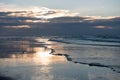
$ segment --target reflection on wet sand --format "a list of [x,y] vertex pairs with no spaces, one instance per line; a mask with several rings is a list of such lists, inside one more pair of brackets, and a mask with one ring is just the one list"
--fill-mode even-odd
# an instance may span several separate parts
[[51,65],[59,63],[65,62],[66,60],[64,56],[56,56],[51,54],[52,52],[52,45],[51,48],[48,48],[44,45],[49,43],[45,42],[42,42],[46,40],[39,39],[42,41],[37,41],[35,42],[34,40],[34,42],[30,40],[18,40],[14,39],[16,40],[10,39],[12,40],[6,40],[6,41],[4,40],[0,45],[0,75],[2,76],[6,75],[15,79],[16,80],[41,80],[39,79],[44,80],[44,79],[47,80],[53,80],[53,76],[54,75],[50,74],[51,70],[53,67]]
[[24,62],[26,61],[30,62],[28,61],[32,61],[32,64],[41,65],[47,65],[51,64],[55,62],[62,62],[66,61],[65,57],[61,56],[56,56],[49,53],[51,53],[51,49],[49,49],[42,47],[35,47],[34,49],[33,47],[33,51],[36,53],[30,54],[25,53],[23,54],[11,54],[10,59],[14,60],[18,59],[16,60],[23,60]]
[[1,56],[0,62],[1,62],[0,66],[4,66],[9,64],[10,66],[12,63],[12,67],[13,65],[16,66],[20,66],[18,65],[22,66],[35,65],[33,66],[38,65],[47,65],[60,62],[65,62],[66,60],[64,56],[56,56],[51,54],[52,52],[52,45],[51,48],[49,48],[45,47],[45,44],[49,44],[50,43],[46,41],[48,40],[40,38],[36,39],[36,41],[24,39],[22,40],[16,39],[12,38],[14,39],[4,40],[5,41],[1,43],[3,44],[0,44],[1,49],[0,50],[0,58]]
[[36,64],[48,65],[53,63],[56,62],[62,62],[66,61],[65,57],[60,56],[56,56],[49,53],[51,53],[51,49],[41,48],[35,48],[36,53],[33,55],[33,59]]
[[[98,67],[96,66],[101,66],[101,64],[97,64],[92,63],[92,65],[94,64],[94,66],[90,67],[92,66],[88,66],[88,64],[91,64],[84,61],[79,64],[73,64],[78,62],[74,60],[76,60],[80,61],[84,60],[90,61],[89,58],[86,59],[87,56],[88,58],[92,53],[92,58],[94,53],[95,54],[93,50],[96,50],[96,52],[101,52],[93,47],[89,47],[89,49],[87,46],[79,45],[64,44],[56,42],[48,41],[48,39],[36,38],[32,40],[31,38],[9,38],[11,39],[0,40],[0,78],[4,78],[4,76],[10,77],[11,79],[20,80],[109,80],[114,80],[114,77],[116,77],[116,80],[120,79],[119,78],[119,74],[117,73],[112,72],[109,68],[103,67]],[[98,46],[98,49],[101,49],[101,47],[99,48]],[[83,58],[81,58],[85,56],[85,59]],[[84,52],[84,51],[88,51],[89,52]],[[107,57],[110,56],[112,55],[108,55]],[[67,64],[66,61],[69,61]],[[108,50],[109,52],[112,50]],[[101,74],[105,74],[105,77],[104,75],[103,75]],[[98,55],[97,55],[98,57],[100,56]],[[107,75],[108,73],[108,76],[106,76]],[[117,75],[112,75],[115,74]]]

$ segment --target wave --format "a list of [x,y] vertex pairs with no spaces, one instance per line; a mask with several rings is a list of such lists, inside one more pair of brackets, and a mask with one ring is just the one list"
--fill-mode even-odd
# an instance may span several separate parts
[[52,38],[50,39],[49,40],[49,41],[53,41],[62,43],[71,44],[84,45],[98,46],[103,46],[116,47],[120,47],[120,39],[107,39],[93,38],[85,38],[87,39],[83,38],[85,39],[81,38]]
[[72,62],[76,64],[89,65],[87,66],[93,67],[91,66],[99,67],[103,67],[108,68],[115,72],[120,73],[120,65],[110,65],[104,64],[97,62],[91,62],[93,61],[89,62],[78,60],[74,60],[71,56],[67,54],[55,53],[55,50],[53,49],[52,48],[50,54],[57,56],[64,56],[65,57],[67,61]]

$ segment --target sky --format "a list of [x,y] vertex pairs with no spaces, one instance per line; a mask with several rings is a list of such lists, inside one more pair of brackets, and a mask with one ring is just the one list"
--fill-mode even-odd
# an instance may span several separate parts
[[[14,6],[16,8],[15,6],[20,7],[34,7],[32,6],[37,7],[45,7],[51,9],[61,9],[70,10],[71,12],[75,12],[79,13],[80,16],[120,16],[120,11],[119,6],[120,0],[23,0],[25,1],[17,0],[0,0],[1,5],[0,3],[0,5],[3,7],[5,6],[5,8],[7,4],[9,9],[10,6]],[[3,3],[4,5],[2,5]]]
[[102,36],[108,35],[113,37],[114,36],[119,36],[120,38],[120,11],[119,6],[120,0],[23,0],[0,0],[0,36],[7,36],[9,35],[16,36],[20,35],[27,36],[54,35],[70,35],[68,36],[75,35],[104,35]]

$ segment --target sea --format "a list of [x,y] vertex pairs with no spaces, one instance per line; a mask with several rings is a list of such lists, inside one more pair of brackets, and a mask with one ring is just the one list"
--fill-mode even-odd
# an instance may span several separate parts
[[0,39],[0,80],[120,80],[120,37],[99,36],[1,36]]

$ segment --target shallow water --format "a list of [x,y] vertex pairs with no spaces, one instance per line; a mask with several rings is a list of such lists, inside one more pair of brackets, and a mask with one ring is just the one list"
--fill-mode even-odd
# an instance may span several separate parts
[[9,78],[15,80],[119,80],[120,78],[120,58],[119,60],[120,54],[120,45],[119,40],[113,40],[109,39],[100,41],[91,39],[88,40],[78,39],[69,38],[43,37],[0,37],[0,80],[1,78],[4,80],[5,78]]

